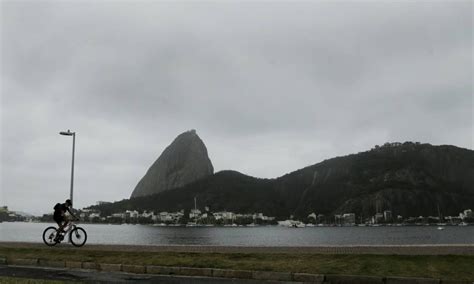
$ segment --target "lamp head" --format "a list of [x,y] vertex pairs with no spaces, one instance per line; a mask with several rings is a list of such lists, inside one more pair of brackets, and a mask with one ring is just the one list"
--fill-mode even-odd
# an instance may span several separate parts
[[70,132],[69,128],[67,131],[68,132],[62,131],[61,130],[60,135],[71,136],[75,134],[74,132]]

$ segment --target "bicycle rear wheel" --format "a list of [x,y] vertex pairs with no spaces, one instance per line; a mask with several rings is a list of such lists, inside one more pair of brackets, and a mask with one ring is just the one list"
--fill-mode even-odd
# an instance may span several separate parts
[[53,246],[57,244],[58,242],[56,238],[58,232],[56,228],[52,226],[47,228],[46,228],[43,233],[43,239],[44,243],[48,246]]
[[75,227],[70,233],[70,240],[73,245],[77,247],[81,247],[82,246],[86,243],[87,239],[87,235],[86,231],[82,228],[78,227]]

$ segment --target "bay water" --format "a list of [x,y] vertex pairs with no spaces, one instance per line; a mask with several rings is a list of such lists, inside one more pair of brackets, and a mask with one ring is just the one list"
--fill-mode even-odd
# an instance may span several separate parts
[[[358,227],[317,227],[291,228],[279,226],[233,227],[159,227],[148,225],[136,225],[78,224],[87,231],[88,237],[87,244],[156,245],[206,245],[229,246],[307,246],[360,245],[411,245],[434,244],[474,244],[474,226],[447,226],[441,231],[435,226],[404,226]],[[5,222],[0,224],[0,241],[19,242],[42,242],[42,233],[45,228],[55,224],[43,223]]]

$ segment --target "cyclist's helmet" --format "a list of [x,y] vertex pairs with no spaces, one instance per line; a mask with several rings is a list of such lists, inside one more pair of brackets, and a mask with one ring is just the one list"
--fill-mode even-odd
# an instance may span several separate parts
[[65,202],[67,205],[72,206],[72,201],[69,199],[68,198]]

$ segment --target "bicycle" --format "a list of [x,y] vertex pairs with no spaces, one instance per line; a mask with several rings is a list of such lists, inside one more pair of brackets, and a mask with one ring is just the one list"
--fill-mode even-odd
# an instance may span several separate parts
[[43,233],[43,239],[44,243],[48,246],[54,246],[64,240],[65,236],[69,233],[69,240],[74,246],[79,247],[83,246],[87,240],[87,235],[86,231],[82,228],[77,226],[71,220],[63,232],[60,232],[58,228],[51,226],[46,228]]

